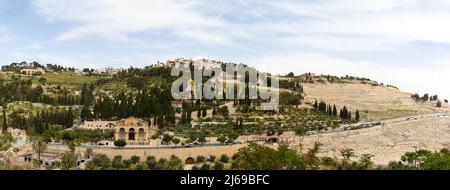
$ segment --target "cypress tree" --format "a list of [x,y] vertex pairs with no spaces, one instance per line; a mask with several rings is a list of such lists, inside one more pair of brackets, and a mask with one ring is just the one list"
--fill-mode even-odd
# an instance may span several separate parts
[[181,124],[186,124],[187,110],[187,105],[184,101],[182,104],[182,105],[181,122],[180,120]]
[[360,120],[360,117],[359,110],[356,111],[355,120],[358,121]]
[[2,132],[6,132],[8,127],[7,122],[6,110],[7,108],[6,104],[3,104],[3,112],[2,127]]
[[346,120],[346,119],[350,118],[347,116],[349,116],[348,111],[345,105],[342,110],[341,118]]
[[81,95],[80,100],[80,104],[83,105],[85,104],[86,99],[87,87],[85,82],[82,87],[82,89],[80,95]]
[[189,103],[187,107],[187,123],[190,124],[192,120],[192,103]]
[[207,115],[207,109],[205,108],[204,110],[203,108],[202,117],[206,117]]

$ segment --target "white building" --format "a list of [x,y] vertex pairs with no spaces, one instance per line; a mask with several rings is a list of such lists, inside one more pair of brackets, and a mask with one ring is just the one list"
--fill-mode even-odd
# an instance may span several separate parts
[[176,59],[170,60],[169,59],[166,63],[167,66],[171,66],[171,67],[176,65],[177,64],[186,64],[188,65],[194,62],[193,61],[192,59],[178,58]]
[[113,130],[116,125],[115,123],[118,121],[86,121],[81,125],[80,124],[79,128],[84,129],[88,129],[93,130],[97,129],[104,130],[109,129]]
[[25,68],[19,71],[23,74],[28,75],[40,74],[44,74],[45,72],[45,70],[41,68],[28,67],[26,68]]
[[222,64],[223,63],[218,61],[206,59],[200,59],[193,62],[195,63],[192,65],[199,67],[203,67],[208,69],[209,68],[219,67],[220,68]]

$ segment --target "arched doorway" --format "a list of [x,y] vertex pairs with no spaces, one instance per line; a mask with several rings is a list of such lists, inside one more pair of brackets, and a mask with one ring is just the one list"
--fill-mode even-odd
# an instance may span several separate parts
[[134,128],[130,128],[129,131],[128,138],[129,136],[128,140],[133,140],[134,142],[135,138],[135,129]]
[[125,140],[125,129],[124,128],[120,128],[119,131],[119,138],[123,140]]
[[140,128],[138,132],[138,136],[139,140],[144,141],[145,139],[145,130],[142,128]]

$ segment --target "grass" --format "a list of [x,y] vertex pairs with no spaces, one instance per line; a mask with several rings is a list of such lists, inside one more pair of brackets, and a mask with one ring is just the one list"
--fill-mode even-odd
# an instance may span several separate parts
[[[97,81],[97,80],[102,78],[103,77],[95,76],[83,76],[75,73],[69,72],[52,72],[48,73],[44,73],[41,77],[45,78],[48,84],[70,85],[73,85],[80,86],[85,83],[89,83]],[[31,76],[21,75],[19,76],[23,79],[31,79],[33,83],[34,84],[38,83],[40,77],[38,76]],[[0,78],[1,78],[5,80],[9,80],[10,79],[12,75],[18,75],[16,74],[6,74],[2,73],[1,75],[0,73]]]
[[[37,103],[31,104],[33,103],[27,102],[14,102],[8,105],[7,114],[12,114],[10,113],[16,112],[25,116],[31,113],[34,114],[35,114],[42,111],[53,109],[67,109],[70,107],[68,106],[54,106],[45,104]],[[81,109],[77,106],[72,106],[72,108],[76,113],[78,109]]]
[[126,82],[122,80],[115,80],[102,85],[99,88],[100,91],[113,92],[116,94],[117,93],[123,92],[127,93],[133,91],[129,88],[127,88]]
[[52,84],[71,85],[75,85],[79,86],[85,83],[91,83],[101,78],[102,77],[84,76],[75,73],[67,72],[60,72],[56,73],[46,73],[41,76],[47,79],[47,83]]
[[361,120],[364,121],[369,121],[382,120],[391,119],[409,116],[418,114],[418,111],[416,110],[406,110],[388,109],[390,110],[373,111],[375,110],[363,111],[361,113]]

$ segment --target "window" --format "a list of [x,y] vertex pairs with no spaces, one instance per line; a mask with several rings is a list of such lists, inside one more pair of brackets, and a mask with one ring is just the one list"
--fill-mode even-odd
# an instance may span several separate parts
[[139,131],[138,135],[139,133],[139,140],[145,140],[145,130],[142,128],[140,128]]
[[125,129],[123,128],[122,127],[119,131],[119,138],[123,140],[125,139]]
[[133,140],[134,142],[135,138],[135,132],[134,128],[131,128],[129,131],[128,140]]

